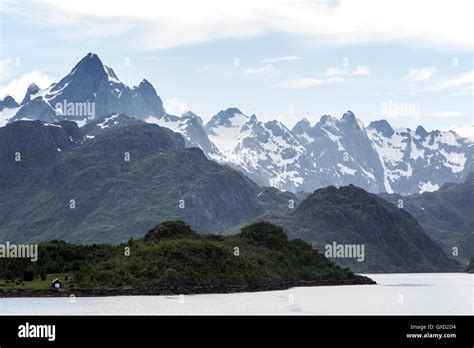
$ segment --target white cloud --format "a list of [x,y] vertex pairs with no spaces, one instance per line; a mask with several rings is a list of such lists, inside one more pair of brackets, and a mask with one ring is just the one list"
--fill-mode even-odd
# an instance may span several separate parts
[[338,83],[346,81],[344,78],[335,76],[337,77],[321,78],[304,78],[300,79],[288,80],[280,82],[277,86],[284,88],[295,89],[302,89],[315,87],[323,85]]
[[329,67],[326,71],[324,75],[329,76],[358,76],[367,75],[371,72],[367,66],[357,66],[352,72],[348,69],[342,69],[335,67]]
[[259,68],[248,68],[243,70],[243,73],[247,75],[261,75],[268,74],[274,71],[275,69],[273,65],[272,64],[268,64],[264,66]]
[[286,56],[282,57],[268,58],[261,60],[262,65],[263,64],[274,63],[278,62],[287,61],[302,60],[303,58],[304,57],[296,56]]
[[316,87],[323,85],[338,83],[344,82],[353,80],[350,77],[367,75],[371,72],[367,66],[357,66],[354,70],[344,69],[339,68],[330,66],[324,73],[318,73],[319,77],[312,77],[296,79],[286,80],[281,82],[277,84],[278,87],[294,89],[302,89]]
[[408,79],[412,81],[419,81],[426,80],[432,77],[436,74],[436,69],[433,67],[422,67],[418,69],[411,69],[408,74]]
[[173,97],[165,101],[164,106],[165,109],[168,114],[177,115],[179,116],[186,112],[190,110],[188,103],[185,101],[180,100],[175,97]]
[[348,0],[331,1],[294,0],[241,0],[232,4],[219,0],[177,0],[165,2],[142,0],[101,0],[64,1],[60,0],[34,0],[20,7],[17,0],[2,0],[2,10],[47,25],[60,26],[64,37],[101,40],[105,37],[120,37],[124,34],[135,35],[135,40],[128,40],[143,49],[172,47],[220,39],[251,37],[271,33],[289,33],[304,36],[319,44],[342,46],[369,43],[400,43],[414,46],[441,49],[457,49],[470,52],[472,48],[472,16],[474,3],[470,0],[458,0],[455,5],[447,1],[414,0],[410,1]]
[[358,66],[351,74],[351,76],[357,76],[368,75],[370,72],[369,68],[366,66]]
[[3,77],[8,77],[12,72],[13,71],[11,67],[12,63],[12,60],[9,58],[5,58],[7,59],[0,59],[0,77],[5,78]]
[[457,75],[451,78],[419,90],[425,92],[442,92],[446,91],[449,96],[473,96],[474,78],[474,69]]
[[21,102],[25,94],[28,87],[31,83],[35,83],[37,85],[41,88],[45,88],[49,86],[53,83],[58,81],[56,79],[49,76],[38,71],[31,71],[33,72],[27,73],[16,79],[11,80],[8,84],[4,86],[0,86],[0,99],[7,95],[12,95],[17,102]]
[[463,126],[453,125],[451,126],[442,128],[441,130],[445,130],[446,131],[451,130],[453,131],[462,137],[466,138],[474,142],[474,126]]
[[443,112],[437,112],[430,114],[432,117],[439,118],[453,118],[465,116],[466,114],[461,112],[453,111],[447,111]]
[[469,87],[464,87],[457,91],[455,91],[449,94],[449,96],[466,96],[471,95],[469,96],[474,96],[474,90],[473,86],[467,86]]
[[452,79],[447,80],[440,83],[435,86],[435,89],[442,90],[454,87],[471,86],[471,89],[474,82],[474,70],[472,70],[472,71],[461,74],[457,76]]

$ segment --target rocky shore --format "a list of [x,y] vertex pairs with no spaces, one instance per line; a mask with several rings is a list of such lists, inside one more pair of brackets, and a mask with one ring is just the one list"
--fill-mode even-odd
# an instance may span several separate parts
[[363,278],[356,280],[335,282],[333,281],[299,281],[268,285],[219,285],[197,286],[167,287],[118,288],[74,289],[57,289],[43,290],[21,289],[2,289],[0,292],[0,298],[29,297],[68,297],[72,296],[79,297],[95,297],[118,296],[184,295],[203,294],[219,294],[228,293],[251,292],[270,291],[285,290],[294,287],[326,286],[375,284],[377,283],[369,278]]

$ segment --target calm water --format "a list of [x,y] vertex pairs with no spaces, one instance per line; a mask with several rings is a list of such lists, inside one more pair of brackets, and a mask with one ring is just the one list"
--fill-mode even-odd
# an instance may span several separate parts
[[474,314],[474,275],[458,273],[429,274],[389,274],[367,275],[379,283],[375,285],[304,287],[280,291],[249,293],[176,296],[131,296],[88,298],[76,298],[72,301],[68,298],[18,298],[0,299],[0,315],[64,315],[75,314],[98,315],[107,314],[111,315],[132,314],[154,315],[159,314],[291,314],[301,315],[310,314],[362,314],[419,314]]

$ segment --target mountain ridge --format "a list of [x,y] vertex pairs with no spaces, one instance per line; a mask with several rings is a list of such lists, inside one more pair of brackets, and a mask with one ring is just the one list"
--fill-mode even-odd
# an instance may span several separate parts
[[428,236],[416,220],[407,212],[375,195],[352,185],[337,188],[332,186],[316,190],[299,204],[294,210],[281,215],[269,215],[262,217],[284,228],[290,238],[300,238],[310,243],[321,252],[325,252],[334,245],[341,245],[345,248],[363,248],[359,260],[352,255],[343,255],[339,258],[334,258],[335,262],[356,272],[413,272],[458,271],[462,269],[460,263],[449,259],[440,246]]
[[[103,64],[97,54],[87,53],[64,78],[43,90],[34,84],[30,85],[20,105],[8,99],[0,113],[0,126],[17,120],[36,119],[51,123],[63,120],[72,120],[82,126],[111,114],[123,114],[168,128],[183,135],[187,146],[201,148],[208,158],[239,170],[260,185],[271,186],[294,192],[304,191],[311,192],[316,188],[332,185],[341,186],[353,184],[374,193],[385,192],[405,195],[436,190],[446,182],[461,182],[473,167],[474,143],[450,131],[428,131],[420,125],[414,131],[407,129],[395,129],[384,119],[371,122],[367,127],[349,110],[340,119],[325,114],[313,125],[306,119],[299,120],[291,130],[279,121],[261,122],[256,115],[248,116],[236,107],[221,110],[205,124],[201,117],[189,111],[180,116],[168,114],[161,99],[150,82],[144,78],[137,86],[130,87],[121,82],[113,69]],[[68,103],[78,106],[79,111],[70,111]]]
[[[121,115],[110,115],[103,120],[84,129],[90,133],[84,134],[75,122],[67,121],[51,124],[38,121],[17,121],[0,129],[0,162],[2,166],[0,173],[0,191],[4,198],[0,203],[0,237],[13,242],[36,242],[54,239],[83,243],[117,243],[126,240],[161,220],[181,219],[205,232],[220,231],[244,222],[268,211],[279,211],[287,205],[287,199],[297,199],[289,193],[282,196],[280,192],[260,187],[238,171],[209,160],[199,148],[186,148],[184,137],[165,128]],[[122,126],[114,123],[119,119],[128,120],[129,124]],[[16,162],[15,151],[20,153],[21,159]]]

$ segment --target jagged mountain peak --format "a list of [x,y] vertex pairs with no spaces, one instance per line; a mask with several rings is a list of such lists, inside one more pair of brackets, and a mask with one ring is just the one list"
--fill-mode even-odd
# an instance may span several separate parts
[[138,86],[132,88],[121,82],[112,68],[104,65],[101,59],[94,53],[88,53],[74,66],[72,70],[57,83],[43,90],[39,89],[36,85],[30,86],[20,108],[8,121],[12,122],[21,119],[36,119],[49,122],[53,122],[62,119],[71,119],[82,125],[91,120],[99,118],[110,113],[123,113],[143,120],[149,117],[162,117],[165,113],[161,99],[150,82],[144,79]]
[[351,111],[346,111],[348,112],[344,113],[341,119],[341,121],[349,123],[354,123],[356,122],[356,118],[353,112]]
[[304,118],[296,122],[296,123],[291,130],[291,132],[297,135],[309,134],[311,131],[312,126],[311,125],[310,121],[306,118]]
[[9,95],[7,95],[1,100],[0,101],[0,111],[4,109],[5,108],[9,108],[9,109],[18,107],[19,105],[16,101],[13,96]]
[[[108,72],[101,60],[95,53],[89,53],[79,61],[74,67],[68,75],[68,76],[78,74],[86,74],[84,75],[94,76],[98,78],[108,74]],[[114,74],[112,69],[108,68]]]
[[253,119],[246,115],[239,109],[235,107],[231,107],[220,111],[210,119],[205,126],[205,130],[211,135],[216,135],[217,129],[222,127],[227,128],[234,128],[233,135],[238,132],[250,121],[254,122],[256,118]]
[[141,79],[143,80],[139,83],[138,88],[152,88],[154,89],[153,85],[146,79]]
[[416,129],[415,134],[420,137],[423,138],[424,138],[429,134],[420,124]]
[[266,128],[272,131],[273,135],[278,136],[282,136],[286,133],[290,132],[289,130],[284,124],[277,120],[272,120],[264,123],[265,128]]
[[240,111],[240,109],[233,107],[223,110],[219,111],[215,116],[213,116],[209,123],[213,125],[225,125],[229,124],[230,120],[235,117],[238,116],[243,116],[244,118],[248,118],[248,116],[244,114]]
[[191,111],[189,110],[185,112],[180,116],[183,118],[199,118],[200,120],[200,117]]
[[361,130],[365,128],[363,122],[360,120],[356,118],[355,114],[351,111],[346,111],[348,112],[344,113],[339,123],[349,128],[350,129],[357,130]]
[[231,107],[224,110],[222,110],[220,111],[226,114],[233,114],[231,115],[239,114],[243,114],[241,110],[236,107]]
[[24,97],[21,103],[22,106],[31,100],[31,96],[36,95],[40,90],[39,85],[38,87],[35,83],[31,83],[28,87]]
[[73,71],[90,68],[95,67],[101,68],[105,67],[98,55],[90,52],[80,60],[73,69],[72,71]]
[[57,103],[66,100],[70,102],[93,102],[104,80],[109,80],[110,75],[117,77],[111,68],[106,68],[100,59],[96,54],[89,53],[78,62],[70,72],[69,74],[64,77],[55,85],[50,88],[46,95],[46,100],[53,106]]
[[394,133],[394,131],[390,124],[384,119],[380,120],[372,121],[369,125],[368,129],[373,129],[384,135],[386,137],[391,137]]
[[202,118],[191,111],[185,111],[181,116],[182,119],[186,119],[197,120],[199,123],[201,127],[205,127],[204,126]]
[[338,121],[337,118],[334,117],[330,115],[322,115],[320,119],[316,124],[315,126],[326,126],[324,125],[331,126],[335,126]]

